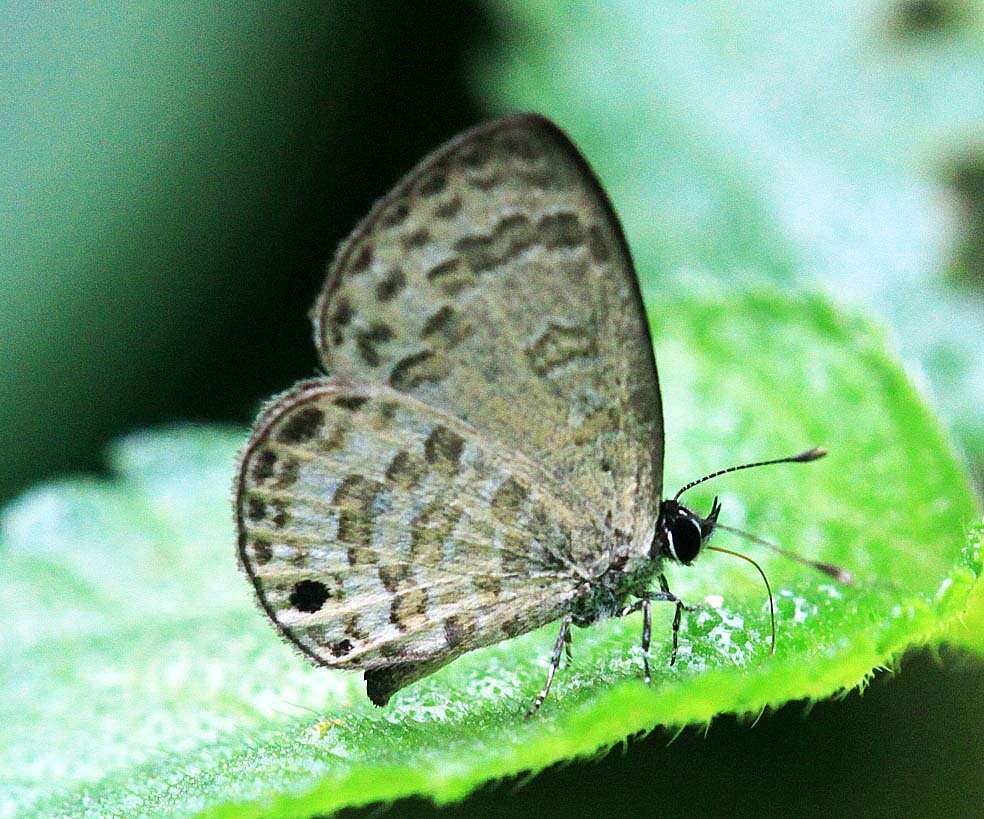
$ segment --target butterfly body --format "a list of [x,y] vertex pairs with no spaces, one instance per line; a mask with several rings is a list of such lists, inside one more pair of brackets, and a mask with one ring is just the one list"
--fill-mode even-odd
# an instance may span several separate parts
[[519,115],[480,126],[439,148],[379,202],[338,251],[312,314],[316,345],[329,376],[305,382],[275,399],[259,416],[241,460],[235,500],[240,559],[263,609],[285,637],[318,665],[364,671],[371,700],[383,705],[394,692],[470,651],[561,620],[553,670],[570,627],[643,608],[647,651],[650,601],[677,602],[674,641],[682,609],[661,575],[667,520],[661,516],[663,429],[658,378],[640,292],[621,227],[601,187],[576,148],[556,126],[538,115]]
[[581,586],[571,608],[572,621],[575,626],[586,627],[602,619],[621,615],[631,598],[641,598],[649,590],[660,570],[661,558],[639,553],[641,550],[627,543],[621,549],[616,544],[607,555],[609,559],[607,568],[595,577]]

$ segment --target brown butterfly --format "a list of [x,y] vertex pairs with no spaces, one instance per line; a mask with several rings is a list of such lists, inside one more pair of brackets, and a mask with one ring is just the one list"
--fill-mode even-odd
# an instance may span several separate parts
[[[378,203],[339,250],[313,312],[316,345],[329,378],[305,381],[272,401],[260,414],[242,458],[235,495],[240,558],[264,610],[286,638],[320,666],[364,671],[369,698],[382,706],[392,694],[465,653],[561,620],[550,671],[530,713],[545,699],[572,626],[643,610],[643,663],[649,680],[650,603],[665,600],[675,605],[674,655],[683,604],[670,591],[661,569],[664,560],[692,563],[717,525],[718,503],[705,518],[671,500],[662,500],[663,423],[656,367],[639,287],[620,223],[598,181],[575,146],[553,123],[527,113],[484,124],[439,147]],[[820,449],[765,463],[814,460]],[[836,577],[837,567],[811,563]]]

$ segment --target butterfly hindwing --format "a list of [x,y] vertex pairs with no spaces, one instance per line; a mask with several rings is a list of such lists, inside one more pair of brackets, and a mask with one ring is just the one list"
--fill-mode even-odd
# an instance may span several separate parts
[[660,497],[663,447],[660,396],[648,329],[629,252],[614,212],[590,169],[567,137],[546,119],[523,114],[481,126],[446,144],[425,160],[376,207],[340,249],[314,311],[316,344],[330,374],[382,383],[465,420],[496,445],[524,453],[584,499],[587,513],[620,529],[639,545],[650,537]]
[[552,621],[562,614],[583,581],[583,569],[603,536],[573,510],[578,503],[532,462],[486,440],[471,426],[390,387],[332,379],[306,382],[273,402],[261,416],[242,458],[235,492],[241,561],[252,580],[262,606],[286,637],[320,665],[365,670],[372,699],[383,703],[392,692],[471,649],[494,643]]

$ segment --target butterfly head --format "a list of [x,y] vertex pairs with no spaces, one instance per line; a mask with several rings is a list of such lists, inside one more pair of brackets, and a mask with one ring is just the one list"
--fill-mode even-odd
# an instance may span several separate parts
[[685,565],[690,565],[700,553],[715,528],[721,507],[716,496],[708,516],[702,517],[680,503],[679,497],[692,488],[704,482],[732,472],[772,464],[814,461],[827,455],[826,449],[817,447],[792,456],[738,465],[708,474],[683,486],[671,499],[665,499],[661,502],[654,541],[650,554],[651,558],[665,557]]
[[696,559],[713,532],[721,509],[719,500],[715,497],[709,515],[703,517],[673,499],[666,499],[661,503],[651,557],[664,557],[688,566]]

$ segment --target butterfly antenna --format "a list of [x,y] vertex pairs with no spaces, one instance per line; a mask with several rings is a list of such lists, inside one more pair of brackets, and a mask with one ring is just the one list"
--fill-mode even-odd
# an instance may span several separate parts
[[770,612],[771,638],[771,646],[770,653],[774,655],[776,647],[776,636],[775,613],[774,600],[769,582],[764,572],[758,563],[746,555],[720,547],[712,546],[709,545],[705,547],[710,550],[730,555],[742,559],[754,566],[761,576],[764,582],[768,593]]
[[793,456],[733,466],[707,475],[687,484],[676,493],[673,500],[678,500],[683,493],[696,486],[711,479],[733,472],[761,466],[784,463],[805,462],[810,462],[823,457],[827,454],[827,449],[816,447]]
[[808,559],[790,550],[785,549],[778,545],[742,530],[716,522],[714,527],[742,537],[749,541],[765,547],[776,553],[796,562],[810,567],[832,578],[843,585],[853,585],[855,581],[853,573],[835,564]]

